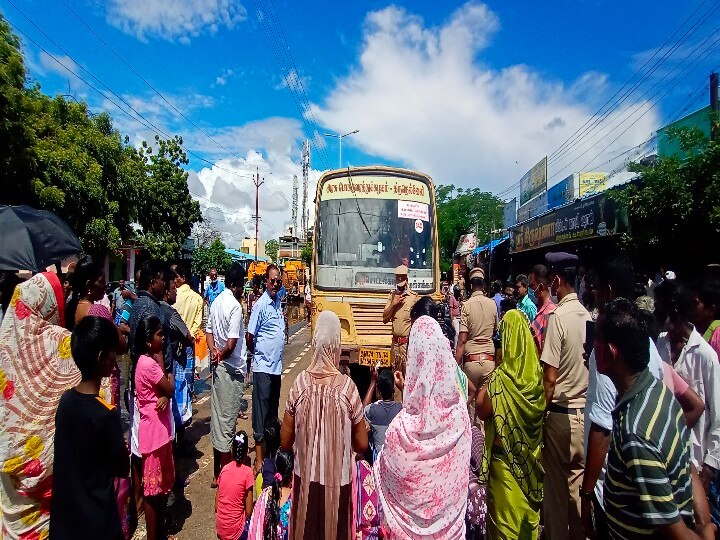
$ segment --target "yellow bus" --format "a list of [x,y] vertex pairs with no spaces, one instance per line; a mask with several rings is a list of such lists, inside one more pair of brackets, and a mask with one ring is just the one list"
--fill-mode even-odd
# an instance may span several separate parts
[[324,173],[317,184],[311,275],[311,310],[313,327],[319,313],[327,309],[335,312],[341,320],[342,354],[352,364],[390,366],[391,324],[383,324],[382,314],[390,291],[395,288],[394,269],[403,263],[409,267],[409,287],[420,294],[440,298],[440,279],[436,217],[435,189],[431,178],[425,174],[405,169],[378,166],[334,170]]

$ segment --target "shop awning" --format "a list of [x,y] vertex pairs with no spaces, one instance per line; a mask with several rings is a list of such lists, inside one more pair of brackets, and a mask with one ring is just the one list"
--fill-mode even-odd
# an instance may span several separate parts
[[499,245],[504,242],[509,240],[509,234],[501,238],[496,240],[492,240],[492,241],[482,246],[477,247],[473,252],[474,256],[484,251],[489,250],[493,250]]
[[[227,248],[229,249],[225,249],[225,252],[230,255],[232,259],[236,261],[239,260],[249,260],[254,261],[255,259],[254,255],[249,254],[233,249]],[[258,261],[270,262],[270,260],[262,257],[257,257]]]

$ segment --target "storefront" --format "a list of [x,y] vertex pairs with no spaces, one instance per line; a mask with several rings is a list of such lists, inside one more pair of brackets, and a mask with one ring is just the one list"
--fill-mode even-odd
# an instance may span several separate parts
[[544,262],[544,254],[551,251],[565,251],[577,254],[585,266],[592,267],[603,258],[619,251],[618,241],[621,235],[630,231],[627,209],[620,207],[606,192],[570,203],[510,228],[510,251],[513,273],[526,273],[533,264]]

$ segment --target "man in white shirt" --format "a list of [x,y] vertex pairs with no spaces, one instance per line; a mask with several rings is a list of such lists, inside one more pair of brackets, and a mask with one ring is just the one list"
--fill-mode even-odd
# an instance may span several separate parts
[[694,297],[674,279],[666,279],[655,290],[655,314],[657,319],[664,323],[666,331],[660,334],[657,342],[659,354],[663,360],[673,366],[679,375],[686,380],[705,403],[706,409],[693,429],[692,461],[697,468],[706,491],[708,494],[710,482],[720,467],[720,367],[717,354],[688,320],[694,307]]
[[[584,528],[588,537],[606,538],[608,534],[605,523],[605,516],[603,502],[603,490],[607,459],[613,425],[612,412],[616,405],[617,390],[609,377],[598,372],[594,350],[589,357],[588,389],[586,397],[584,430],[585,468],[580,496],[582,500],[581,509]],[[601,313],[608,301],[618,298],[633,299],[634,273],[632,264],[627,257],[617,257],[606,262],[597,269],[598,286],[596,290],[597,305]],[[652,375],[659,380],[663,379],[662,361],[652,340],[648,337],[650,358],[648,368]],[[595,534],[591,536],[593,529]]]
[[211,436],[214,453],[214,474],[213,487],[217,487],[217,480],[223,466],[231,461],[231,448],[236,426],[236,422],[242,406],[247,370],[246,359],[247,355],[244,337],[244,326],[243,311],[240,302],[243,291],[245,272],[239,264],[235,263],[230,267],[225,278],[225,288],[212,303],[206,329],[205,329],[212,366],[211,423]]

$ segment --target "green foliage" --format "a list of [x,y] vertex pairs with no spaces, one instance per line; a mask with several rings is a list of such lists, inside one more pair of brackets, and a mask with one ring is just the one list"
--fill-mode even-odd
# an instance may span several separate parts
[[180,253],[184,239],[190,235],[193,224],[201,219],[199,204],[191,198],[187,183],[188,173],[181,167],[189,163],[182,147],[182,138],[178,136],[168,140],[164,140],[156,136],[154,150],[144,144],[140,151],[140,156],[144,161],[147,174],[141,179],[140,190],[144,207],[138,212],[137,221],[142,227],[141,241],[145,245],[152,257],[162,260],[170,260]]
[[681,148],[688,158],[682,160],[675,156],[661,157],[648,167],[633,163],[629,169],[639,174],[638,181],[612,193],[612,197],[622,204],[627,204],[632,230],[624,239],[625,246],[636,258],[649,266],[672,260],[675,269],[717,261],[713,248],[720,240],[720,143],[708,140],[696,131],[682,129],[671,134],[679,139]]
[[490,242],[491,230],[501,228],[503,202],[494,195],[476,188],[470,189],[457,188],[452,185],[441,185],[436,187],[437,220],[441,271],[449,271],[452,267],[452,258],[461,235],[478,231],[478,242],[482,244]]
[[209,246],[196,248],[193,252],[192,259],[192,272],[197,275],[204,276],[208,273],[211,268],[216,268],[220,274],[225,273],[232,263],[232,258],[225,251],[225,244],[217,237]]
[[[0,16],[0,159],[0,204],[25,204],[55,212],[65,219],[80,238],[86,252],[103,255],[119,247],[122,242],[131,241],[143,243],[151,257],[167,260],[177,257],[193,224],[201,219],[199,205],[190,196],[187,185],[187,174],[183,168],[188,162],[178,137],[167,141],[156,138],[153,150],[146,144],[138,151],[114,129],[111,117],[106,113],[92,114],[85,103],[72,101],[60,96],[53,98],[44,95],[37,86],[25,88],[26,72],[19,42],[4,19]],[[136,222],[143,231],[137,236],[132,226]]]
[[301,259],[309,268],[312,264],[313,252],[313,246],[311,242],[308,242],[303,248],[300,255]]
[[31,125],[26,120],[32,107],[25,88],[26,70],[21,52],[19,39],[14,35],[5,19],[0,14],[0,183],[3,199],[14,201],[27,189],[34,175],[35,168],[34,135]]
[[272,239],[265,242],[265,253],[273,262],[277,262],[278,260],[279,245],[278,240]]

